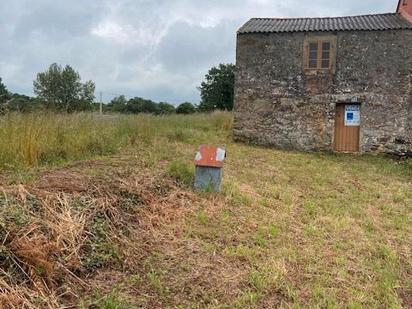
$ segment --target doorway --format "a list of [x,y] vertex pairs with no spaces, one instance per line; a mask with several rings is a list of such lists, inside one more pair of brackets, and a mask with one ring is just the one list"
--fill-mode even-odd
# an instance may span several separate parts
[[338,152],[359,152],[360,132],[360,104],[336,104],[335,125],[334,146],[334,150]]

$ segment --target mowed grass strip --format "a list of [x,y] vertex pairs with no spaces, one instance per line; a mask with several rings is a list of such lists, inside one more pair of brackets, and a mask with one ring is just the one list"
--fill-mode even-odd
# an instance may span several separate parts
[[[119,235],[113,231],[105,216],[98,216],[88,223],[95,236],[104,235],[97,241],[88,235],[86,255],[79,254],[90,270],[81,276],[91,288],[78,295],[81,306],[93,305],[99,308],[380,308],[411,308],[412,270],[411,250],[412,230],[412,170],[410,161],[398,161],[383,157],[290,152],[235,143],[231,139],[231,115],[226,113],[207,115],[159,117],[145,116],[129,116],[107,120],[110,124],[99,127],[100,121],[89,115],[56,116],[73,124],[65,131],[67,136],[76,135],[77,125],[88,127],[93,131],[120,132],[108,153],[76,152],[66,157],[52,156],[52,160],[39,159],[35,165],[16,157],[12,167],[4,163],[4,168],[14,168],[17,173],[25,173],[29,166],[43,166],[47,170],[47,181],[67,171],[96,184],[102,184],[108,192],[100,198],[100,189],[93,189],[93,196],[82,193],[66,200],[87,201],[88,206],[70,205],[78,216],[100,208],[95,201],[120,200],[118,205],[103,204],[120,218],[124,215],[129,221],[127,234]],[[202,142],[225,146],[228,154],[224,169],[223,188],[221,194],[193,193],[190,186],[194,152]],[[12,203],[8,195],[6,206],[15,205],[16,211],[10,220],[22,227],[30,224],[25,208],[16,201]],[[35,179],[22,184],[37,188],[43,184]],[[80,162],[70,165],[70,161],[93,157],[99,160]],[[60,163],[69,164],[62,170],[49,167]],[[58,200],[68,194],[56,192]],[[54,303],[64,304],[64,300],[53,299]],[[88,121],[75,121],[77,116]],[[41,149],[58,149],[58,142],[54,147]]]
[[[406,308],[411,306],[411,232],[412,196],[411,169],[406,162],[401,163],[382,157],[289,152],[239,144],[228,143],[228,156],[224,171],[223,193],[216,195],[204,195],[200,203],[193,204],[194,212],[178,223],[176,229],[180,235],[183,225],[186,233],[177,247],[158,248],[158,252],[162,252],[161,258],[156,259],[155,267],[164,271],[163,280],[172,295],[182,298],[177,301],[165,300],[165,304],[176,305],[180,303],[182,308],[275,308],[279,307],[290,308],[300,307],[311,308]],[[169,231],[175,228],[171,225],[163,227]]]

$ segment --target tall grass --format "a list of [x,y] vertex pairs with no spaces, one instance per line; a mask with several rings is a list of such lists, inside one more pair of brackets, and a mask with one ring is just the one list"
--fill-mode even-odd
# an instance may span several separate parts
[[162,138],[172,141],[191,143],[197,143],[209,136],[228,134],[232,124],[232,117],[230,113],[217,112],[210,114],[199,114],[188,116],[179,115],[163,116],[139,115],[111,115],[102,117],[88,113],[73,114],[69,115],[47,113],[19,114],[11,114],[0,118],[0,170],[18,169],[79,159],[115,153],[126,147],[144,143],[149,143]]

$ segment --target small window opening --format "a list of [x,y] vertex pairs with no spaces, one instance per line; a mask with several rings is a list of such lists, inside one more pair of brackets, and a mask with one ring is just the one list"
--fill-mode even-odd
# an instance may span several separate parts
[[317,38],[308,39],[305,44],[306,51],[305,56],[306,56],[305,61],[305,68],[315,70],[328,70],[332,69],[332,64],[334,60],[334,54],[333,43],[335,39],[328,37],[327,38],[323,37]]

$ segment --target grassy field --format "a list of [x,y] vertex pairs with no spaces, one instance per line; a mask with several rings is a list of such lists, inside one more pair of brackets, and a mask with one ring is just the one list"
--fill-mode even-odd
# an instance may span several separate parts
[[[56,308],[67,307],[92,308],[412,308],[412,161],[398,161],[382,157],[290,152],[234,143],[231,136],[232,116],[226,112],[208,115],[154,117],[150,116],[111,116],[103,118],[85,114],[63,116],[34,114],[26,116],[13,115],[0,119],[0,234],[2,241],[0,248],[0,308]],[[223,190],[220,194],[192,192],[194,152],[202,142],[226,146],[228,155],[224,170]]]

